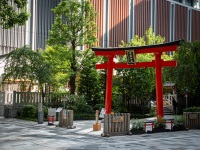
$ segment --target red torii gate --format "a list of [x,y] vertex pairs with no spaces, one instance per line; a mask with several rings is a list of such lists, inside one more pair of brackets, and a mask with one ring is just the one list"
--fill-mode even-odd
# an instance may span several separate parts
[[[105,112],[107,114],[111,114],[112,92],[112,91],[113,69],[132,68],[140,68],[153,67],[155,68],[156,78],[156,92],[157,116],[161,116],[162,117],[164,116],[163,111],[163,96],[162,75],[162,67],[167,67],[176,66],[177,64],[176,60],[170,61],[165,61],[161,59],[161,56],[163,52],[167,52],[176,51],[179,44],[180,45],[181,44],[183,40],[179,40],[177,41],[161,44],[144,46],[134,47],[126,47],[106,48],[97,48],[93,47],[92,49],[95,53],[96,56],[105,56],[109,59],[106,63],[102,64],[96,64],[96,69],[107,69],[106,88]],[[136,55],[137,54],[141,54],[143,53],[154,53],[156,59],[151,61],[153,62],[133,62]],[[130,57],[131,64],[123,63],[115,63],[113,58],[117,55],[125,55],[127,52]],[[129,52],[128,50],[134,50],[134,54]]]

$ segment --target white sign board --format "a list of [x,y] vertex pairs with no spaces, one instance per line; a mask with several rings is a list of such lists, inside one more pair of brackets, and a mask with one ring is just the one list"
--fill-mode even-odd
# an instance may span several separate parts
[[100,113],[99,118],[104,118],[105,110],[105,108],[102,108]]
[[60,108],[57,108],[56,112],[60,112],[62,109],[62,107],[58,107]]
[[56,121],[56,108],[48,108],[48,115],[50,116],[54,116],[54,117]]

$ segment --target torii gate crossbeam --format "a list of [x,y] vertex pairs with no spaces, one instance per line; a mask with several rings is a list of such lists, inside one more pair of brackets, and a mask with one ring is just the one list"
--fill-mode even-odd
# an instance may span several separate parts
[[[161,59],[161,56],[163,52],[167,52],[176,51],[179,44],[180,45],[181,44],[183,40],[179,40],[177,41],[161,44],[147,46],[133,47],[126,47],[106,48],[95,48],[93,47],[92,49],[95,53],[96,56],[105,56],[109,59],[106,63],[102,64],[96,64],[96,69],[107,69],[106,91],[105,109],[106,113],[107,114],[111,114],[112,92],[112,91],[113,69],[132,68],[142,68],[153,67],[155,68],[156,78],[156,91],[157,111],[157,116],[161,116],[162,117],[164,116],[163,111],[163,97],[162,76],[162,67],[167,67],[176,66],[177,64],[175,60],[173,61],[165,61]],[[151,61],[153,62],[138,62],[132,65],[125,63],[115,63],[113,58],[117,55],[125,55],[127,50],[134,50],[135,55],[139,54],[148,53],[154,53],[156,59]]]

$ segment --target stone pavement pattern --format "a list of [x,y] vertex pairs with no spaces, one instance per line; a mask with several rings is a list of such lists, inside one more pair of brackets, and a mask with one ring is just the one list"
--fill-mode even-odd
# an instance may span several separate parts
[[84,150],[82,149],[89,150],[200,150],[200,130],[194,130],[174,132],[156,133],[152,134],[132,135],[119,136],[107,137],[101,137],[100,135],[103,131],[92,131],[92,125],[95,121],[74,121],[75,129],[69,129],[52,126],[47,126],[47,122],[44,122],[44,124],[37,124],[37,122],[27,121],[10,118],[0,118],[0,150]]

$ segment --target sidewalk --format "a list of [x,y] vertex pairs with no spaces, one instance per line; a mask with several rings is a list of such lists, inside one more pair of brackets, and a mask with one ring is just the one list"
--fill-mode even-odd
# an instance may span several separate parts
[[38,124],[37,122],[21,120],[12,118],[4,118],[0,117],[0,149],[3,150],[84,150],[125,150],[169,150],[199,150],[200,144],[199,140],[200,134],[200,130],[194,130],[174,132],[168,132],[151,134],[133,135],[118,136],[106,137],[101,137],[102,130],[100,131],[93,131],[92,126],[95,121],[74,121],[75,129],[68,129],[60,127],[52,126],[48,126],[46,121],[42,124]]

